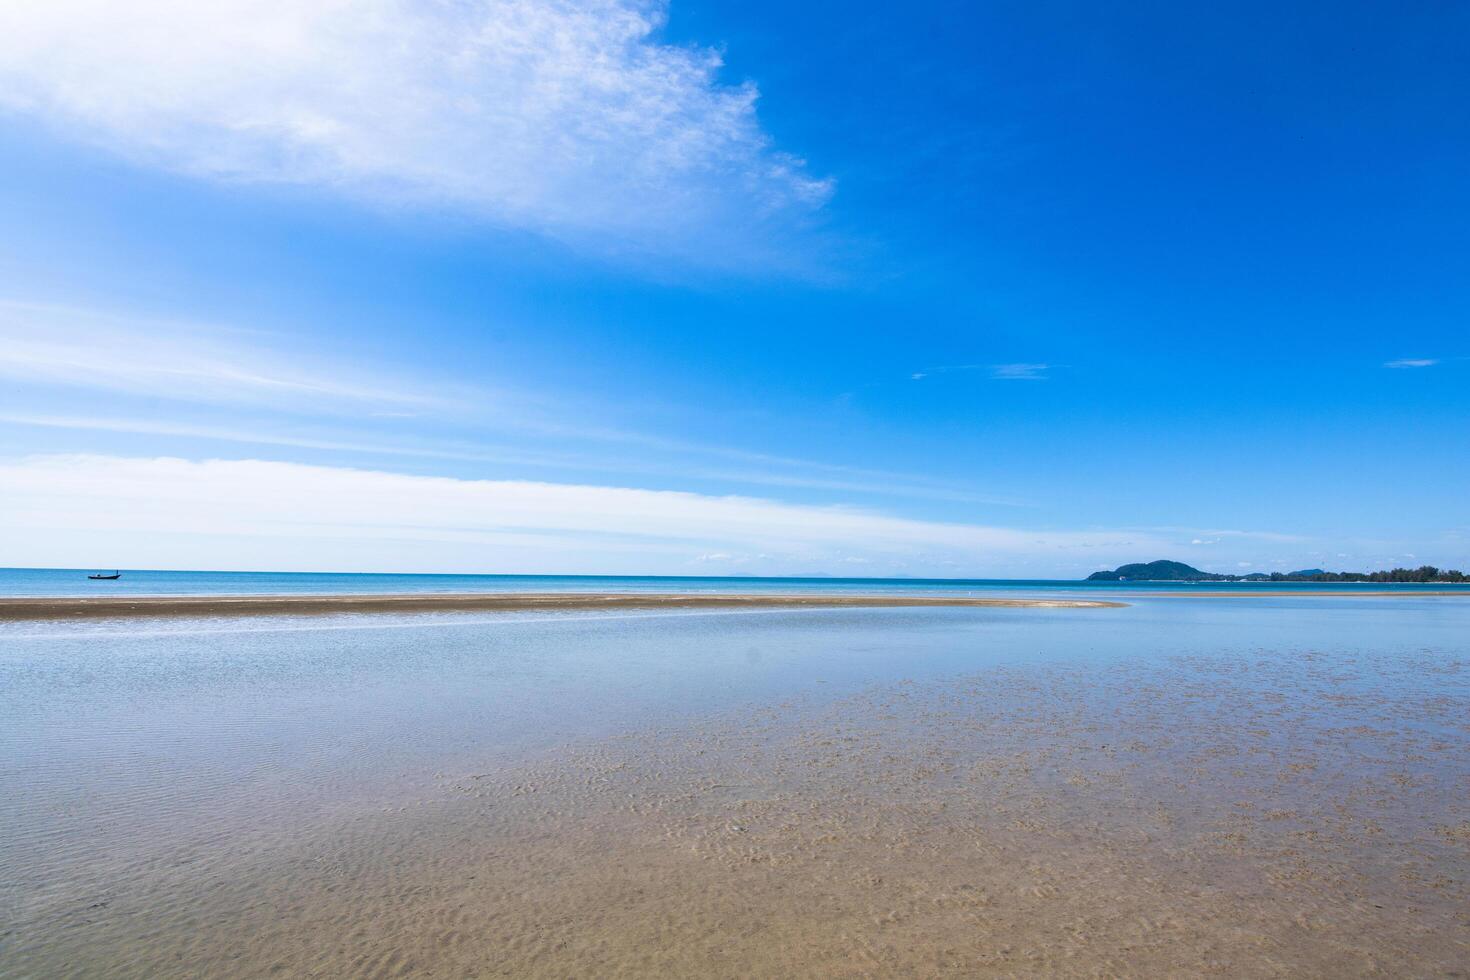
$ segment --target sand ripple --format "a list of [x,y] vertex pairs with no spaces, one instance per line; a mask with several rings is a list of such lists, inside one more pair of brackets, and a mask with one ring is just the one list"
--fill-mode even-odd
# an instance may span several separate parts
[[1310,657],[1288,663],[1266,654],[1126,666],[993,669],[953,681],[887,684],[836,702],[801,699],[563,749],[527,766],[440,774],[437,791],[383,810],[347,811],[285,837],[247,835],[159,857],[111,878],[54,883],[10,911],[4,953],[13,975],[228,976],[1028,976],[1207,975],[1291,976],[1454,975],[1470,958],[1470,665],[1444,652],[1407,656]]

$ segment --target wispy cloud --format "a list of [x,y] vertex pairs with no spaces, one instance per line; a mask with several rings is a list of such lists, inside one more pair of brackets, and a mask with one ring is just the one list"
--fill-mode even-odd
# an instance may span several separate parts
[[204,460],[94,456],[41,456],[0,463],[0,515],[9,561],[47,565],[104,561],[158,565],[213,563],[238,567],[554,571],[678,571],[703,555],[767,555],[751,569],[768,572],[844,567],[859,559],[879,570],[897,567],[998,573],[1034,558],[1084,554],[1104,564],[1162,548],[1159,539],[1132,531],[1044,531],[915,520],[862,509],[794,504],[761,498],[530,481],[470,480],[253,460]]
[[1222,539],[1279,543],[1293,543],[1305,540],[1303,536],[1272,531],[1244,529],[1196,528],[1173,526],[1150,526],[1137,528],[1141,531],[1157,534],[1192,535],[1191,544],[1210,544],[1217,543]]
[[1385,362],[1384,367],[1392,369],[1404,369],[1425,368],[1433,366],[1440,363],[1439,359],[1421,358],[1405,358]]
[[[1008,506],[1028,506],[1028,502],[918,475],[715,445],[617,426],[607,409],[476,379],[473,384],[352,366],[341,351],[294,351],[283,337],[249,330],[0,299],[0,378],[13,383],[0,391],[0,424],[117,433],[394,457],[412,457],[546,469],[658,475],[737,486],[767,486]],[[65,408],[40,409],[43,391],[47,403]]]
[[1035,381],[1048,380],[1046,373],[1050,365],[1043,363],[1011,363],[991,365],[990,378],[997,380]]
[[284,406],[348,404],[358,411],[368,406],[382,406],[409,413],[445,402],[442,397],[423,391],[406,390],[385,379],[338,366],[330,371],[313,371],[261,344],[244,342],[242,332],[153,319],[115,316],[51,305],[0,301],[0,377],[19,383],[56,385],[145,395],[152,398],[214,403],[267,403]]
[[161,436],[259,446],[277,446],[385,456],[406,456],[466,461],[548,466],[566,466],[568,461],[559,456],[482,448],[473,450],[439,448],[426,445],[395,445],[380,441],[362,441],[346,438],[300,435],[257,428],[250,429],[219,425],[114,417],[0,413],[0,423],[32,427],[153,436]]
[[937,375],[965,372],[984,372],[991,380],[1016,380],[1033,381],[1048,380],[1047,372],[1053,366],[1046,363],[1018,362],[995,364],[961,364],[932,367],[911,373],[909,377],[911,381],[919,381]]
[[165,0],[51,0],[0,5],[0,107],[40,118],[65,133],[149,166],[225,181],[315,185],[370,200],[446,205],[506,226],[572,239],[610,240],[650,249],[689,248],[713,229],[732,230],[819,207],[831,193],[831,182],[810,176],[801,160],[776,150],[756,119],[756,86],[720,82],[721,57],[711,49],[659,42],[666,6],[659,0],[468,0],[442,4],[411,0]]
[[[272,446],[391,458],[420,458],[515,467],[520,469],[632,474],[740,485],[828,491],[894,498],[939,500],[1006,507],[1029,507],[1029,501],[981,492],[939,482],[918,480],[898,474],[770,456],[771,466],[739,468],[686,458],[663,463],[630,459],[623,455],[604,456],[490,444],[486,442],[450,443],[419,438],[404,443],[351,435],[300,434],[290,431],[110,416],[54,415],[0,411],[0,424],[40,428],[164,437],[177,440],[216,442],[259,447]],[[690,447],[686,450],[689,455],[748,461],[754,455],[720,447]]]

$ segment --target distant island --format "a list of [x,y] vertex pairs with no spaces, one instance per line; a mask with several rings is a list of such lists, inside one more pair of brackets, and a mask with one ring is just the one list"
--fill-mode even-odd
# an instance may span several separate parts
[[1099,571],[1087,576],[1088,581],[1276,582],[1294,582],[1443,583],[1467,583],[1470,579],[1459,570],[1447,570],[1427,565],[1414,569],[1398,568],[1367,573],[1355,572],[1330,572],[1315,568],[1286,573],[1277,572],[1269,573],[1258,572],[1241,575],[1209,573],[1177,561],[1159,560],[1154,562],[1125,564],[1112,571]]

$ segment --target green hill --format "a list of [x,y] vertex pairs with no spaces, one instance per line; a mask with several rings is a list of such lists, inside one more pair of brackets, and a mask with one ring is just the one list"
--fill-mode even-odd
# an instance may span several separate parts
[[1088,581],[1226,581],[1232,577],[1208,573],[1178,561],[1159,560],[1146,563],[1136,563],[1126,564],[1112,571],[1098,571],[1087,577]]

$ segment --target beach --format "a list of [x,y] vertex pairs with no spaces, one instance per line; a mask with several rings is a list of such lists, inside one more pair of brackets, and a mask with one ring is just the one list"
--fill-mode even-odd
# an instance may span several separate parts
[[1284,599],[1230,602],[1167,596],[1089,614],[1057,607],[974,606],[592,605],[527,612],[458,611],[11,621],[0,632],[0,817],[11,831],[0,845],[0,972],[7,975],[702,976],[1452,975],[1470,950],[1470,605],[1431,597]]
[[1470,978],[1470,275],[1470,3],[1356,4],[751,3],[705,0],[308,0],[68,2],[0,2],[0,755],[0,980],[1074,978]]

